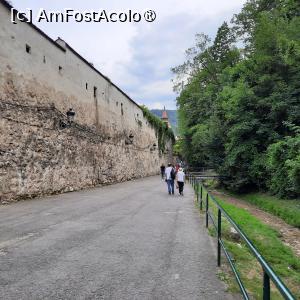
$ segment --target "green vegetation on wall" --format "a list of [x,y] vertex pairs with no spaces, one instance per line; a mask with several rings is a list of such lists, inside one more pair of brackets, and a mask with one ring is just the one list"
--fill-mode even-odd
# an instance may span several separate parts
[[166,141],[171,140],[174,144],[175,140],[174,134],[172,130],[172,129],[167,127],[165,123],[160,119],[151,113],[147,107],[143,106],[141,106],[142,112],[143,110],[143,115],[147,120],[150,125],[154,128],[158,138],[158,146],[159,150],[163,152],[165,149]]
[[[168,120],[170,124],[172,129],[175,136],[177,135],[177,110],[166,110],[168,118]],[[160,118],[161,118],[163,110],[164,109],[151,109],[150,112],[154,114],[156,116]]]

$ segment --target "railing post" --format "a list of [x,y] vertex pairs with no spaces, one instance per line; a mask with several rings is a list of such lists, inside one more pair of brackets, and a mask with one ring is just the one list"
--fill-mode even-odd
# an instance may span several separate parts
[[218,225],[217,229],[218,229],[217,235],[218,241],[217,246],[218,244],[217,255],[218,259],[217,264],[218,262],[218,267],[220,267],[221,263],[221,242],[220,244],[221,236],[221,211],[222,210],[218,209]]
[[197,203],[199,203],[199,180],[197,180],[197,186],[196,190],[197,196]]
[[206,195],[206,228],[208,228],[208,216],[209,218],[208,213],[208,192]]
[[268,274],[264,271],[263,280],[263,300],[270,300],[270,278]]
[[201,183],[200,192],[200,210],[202,210],[202,204],[203,200],[202,202],[203,188]]

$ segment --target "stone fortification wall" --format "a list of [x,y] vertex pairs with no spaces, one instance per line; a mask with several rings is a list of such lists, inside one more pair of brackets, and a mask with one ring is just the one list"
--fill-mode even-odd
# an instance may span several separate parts
[[[9,7],[0,0],[0,170],[0,201],[4,201],[31,196],[74,190],[96,185],[123,181],[150,175],[157,174],[160,164],[172,160],[172,144],[169,140],[163,154],[154,144],[158,145],[158,138],[154,128],[149,125],[138,105],[62,40],[53,41],[33,25],[25,23],[11,24]],[[71,106],[76,112],[75,121],[70,124],[64,114]]]

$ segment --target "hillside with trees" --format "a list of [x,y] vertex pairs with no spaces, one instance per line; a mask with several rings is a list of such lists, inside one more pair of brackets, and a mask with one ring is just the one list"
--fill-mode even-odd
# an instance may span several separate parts
[[300,194],[300,2],[296,0],[248,0],[239,14],[234,15],[230,24],[225,22],[220,26],[214,40],[202,33],[196,35],[195,45],[186,51],[186,62],[173,68],[174,78],[174,90],[180,94],[177,99],[179,126],[179,133],[183,138],[179,143],[180,152],[191,166],[210,166],[225,177],[221,182],[227,189],[237,192],[246,192],[256,190],[268,191],[283,198],[297,198]]

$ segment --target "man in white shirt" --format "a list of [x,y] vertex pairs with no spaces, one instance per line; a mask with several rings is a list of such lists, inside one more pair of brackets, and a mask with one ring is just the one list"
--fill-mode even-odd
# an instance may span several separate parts
[[171,164],[172,163],[169,163],[167,169],[166,167],[165,172],[166,180],[168,188],[168,193],[174,195],[174,183],[175,175],[175,171]]

